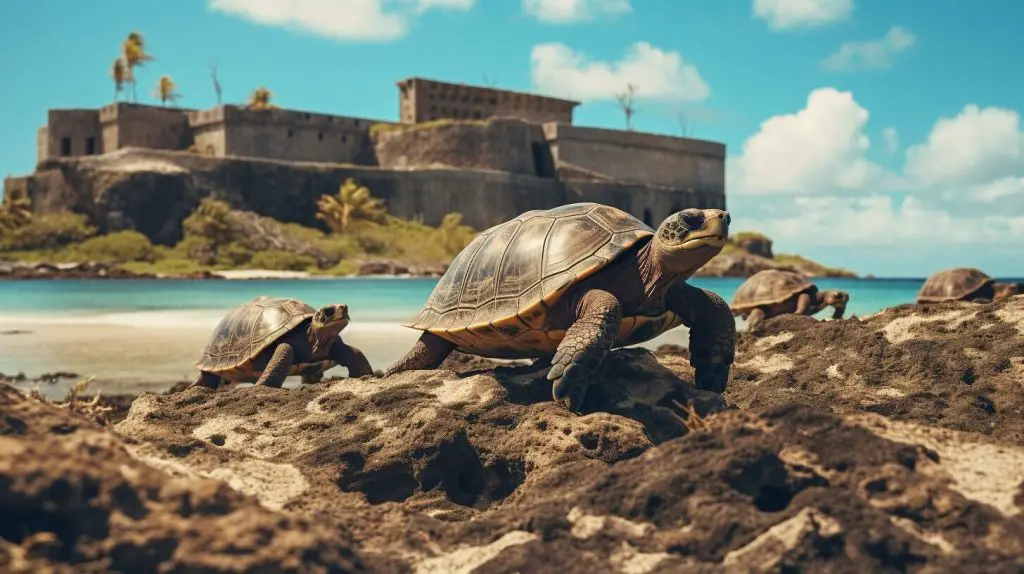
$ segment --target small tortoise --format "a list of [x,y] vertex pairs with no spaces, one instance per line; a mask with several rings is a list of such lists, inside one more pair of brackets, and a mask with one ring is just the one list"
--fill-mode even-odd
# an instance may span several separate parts
[[821,291],[801,274],[792,271],[768,269],[758,272],[749,278],[739,287],[731,303],[732,313],[746,319],[748,331],[753,331],[761,321],[783,314],[792,313],[802,315],[813,315],[830,305],[834,310],[832,319],[842,318],[850,296],[844,291]]
[[330,304],[317,309],[295,299],[260,296],[231,310],[218,324],[197,365],[201,371],[192,386],[204,386],[216,390],[222,381],[247,382],[280,388],[289,375],[301,375],[303,383],[317,383],[327,370],[337,365],[346,366],[351,377],[374,374],[363,352],[341,340],[340,333],[350,322],[347,306],[339,304]]
[[930,276],[921,287],[917,297],[917,304],[924,304],[960,300],[964,301],[987,300],[991,301],[1009,297],[1021,292],[1019,284],[996,282],[987,274],[976,268],[957,267],[939,271]]
[[436,368],[454,350],[491,358],[537,358],[551,360],[548,374],[554,399],[571,411],[578,411],[594,374],[611,348],[645,342],[681,324],[689,325],[691,360],[699,388],[723,391],[734,359],[735,323],[727,304],[718,294],[686,284],[686,279],[721,251],[727,238],[730,214],[718,209],[689,209],[670,215],[656,231],[620,209],[596,203],[575,203],[548,210],[533,210],[482,232],[456,257],[435,288],[423,310],[404,325],[424,332],[408,354],[388,368],[385,375],[407,370]]

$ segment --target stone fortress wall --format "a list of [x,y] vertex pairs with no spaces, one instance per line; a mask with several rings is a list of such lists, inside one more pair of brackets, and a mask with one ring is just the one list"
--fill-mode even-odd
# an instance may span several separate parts
[[[400,123],[282,109],[255,110],[229,104],[202,111],[115,102],[100,109],[51,110],[37,137],[38,171],[31,177],[5,179],[5,190],[31,190],[35,209],[53,210],[62,207],[60,198],[81,195],[64,182],[48,192],[47,185],[62,179],[52,172],[64,163],[130,148],[183,152],[237,165],[266,160],[295,164],[284,172],[299,174],[306,163],[341,172],[349,169],[399,216],[422,218],[427,224],[437,224],[446,212],[463,211],[466,223],[480,229],[513,217],[523,210],[551,207],[574,201],[598,201],[624,209],[654,226],[670,213],[686,207],[725,207],[725,145],[713,142],[643,133],[574,126],[571,121],[577,102],[414,78],[399,83]],[[250,180],[251,188],[234,195],[245,198],[237,207],[257,210],[280,203],[261,194],[289,194],[287,178],[278,177],[274,187]],[[319,177],[303,181],[318,185],[312,196],[335,192],[340,183]],[[300,222],[306,218],[272,211],[264,214]],[[495,196],[481,202],[482,191]],[[231,189],[210,192],[231,195]]]

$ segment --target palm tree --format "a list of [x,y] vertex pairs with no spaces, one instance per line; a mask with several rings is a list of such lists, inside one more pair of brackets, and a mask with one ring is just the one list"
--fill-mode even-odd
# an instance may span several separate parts
[[145,51],[145,41],[140,32],[131,32],[122,45],[123,58],[128,69],[128,79],[131,83],[132,89],[133,100],[137,102],[137,95],[135,75],[134,71],[136,67],[141,67],[145,62],[155,60],[152,56]]
[[318,209],[317,218],[323,221],[335,233],[344,234],[354,219],[382,222],[386,213],[383,200],[372,197],[369,189],[355,183],[353,179],[347,178],[341,187],[337,195],[323,195],[317,203]]
[[123,91],[125,82],[130,80],[128,69],[123,58],[118,57],[114,62],[111,69],[111,75],[115,85],[115,101],[119,101],[119,94]]
[[250,109],[269,109],[276,108],[278,107],[270,102],[273,97],[273,93],[265,87],[258,87],[252,91],[246,107]]
[[175,102],[183,96],[176,92],[176,85],[173,80],[169,75],[162,75],[159,81],[154,95],[161,100],[162,105],[166,106],[168,102]]

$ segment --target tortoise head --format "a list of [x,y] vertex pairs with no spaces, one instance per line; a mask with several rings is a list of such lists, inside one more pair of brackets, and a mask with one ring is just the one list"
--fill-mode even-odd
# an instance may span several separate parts
[[689,208],[671,215],[658,227],[653,240],[655,250],[662,266],[671,272],[687,276],[702,266],[719,253],[726,244],[731,216],[727,211],[716,209],[701,209]]
[[330,331],[332,336],[339,333],[349,324],[350,318],[347,305],[341,304],[329,304],[321,307],[314,312],[312,319],[312,329],[315,331]]
[[848,293],[844,291],[822,291],[821,294],[823,302],[827,305],[830,305],[835,307],[844,306],[848,303],[849,299]]

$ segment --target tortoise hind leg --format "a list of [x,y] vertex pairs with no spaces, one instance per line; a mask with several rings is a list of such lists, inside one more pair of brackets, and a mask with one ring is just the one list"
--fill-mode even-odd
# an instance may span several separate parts
[[406,355],[401,359],[393,364],[385,371],[384,376],[388,376],[400,372],[410,370],[421,370],[437,368],[448,356],[455,349],[455,345],[439,336],[429,332],[424,332]]
[[578,412],[584,400],[591,378],[600,366],[615,341],[622,319],[621,305],[615,296],[605,291],[592,289],[583,296],[579,303],[575,322],[568,328],[553,357],[547,377],[552,383],[552,398],[571,411]]
[[285,343],[280,343],[275,349],[271,358],[263,372],[255,384],[278,388],[282,386],[290,371],[294,361],[294,350],[291,344]]
[[201,370],[195,381],[190,384],[188,388],[199,387],[207,388],[213,390],[217,390],[222,383],[222,379],[214,374],[202,371]]

